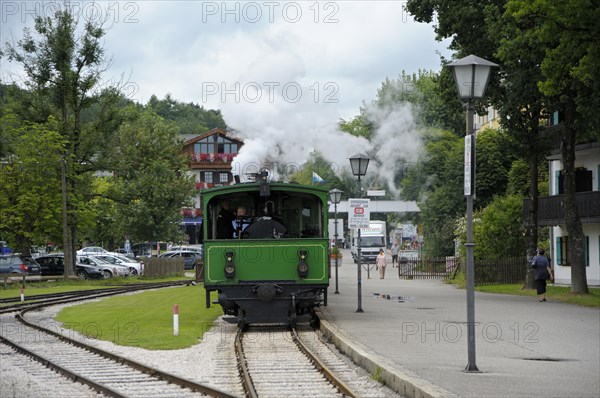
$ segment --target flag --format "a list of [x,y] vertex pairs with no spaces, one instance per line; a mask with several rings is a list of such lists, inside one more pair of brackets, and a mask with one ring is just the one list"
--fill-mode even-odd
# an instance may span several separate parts
[[314,183],[318,183],[325,182],[325,180],[321,178],[318,174],[313,171],[312,174],[312,182]]

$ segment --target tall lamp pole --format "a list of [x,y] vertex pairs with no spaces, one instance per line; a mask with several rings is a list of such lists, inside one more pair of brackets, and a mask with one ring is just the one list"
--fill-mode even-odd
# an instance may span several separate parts
[[[358,180],[358,187],[359,197],[362,197],[361,184],[361,176],[367,175],[366,173],[370,159],[365,155],[361,153],[353,155],[349,158],[353,175],[357,176]],[[357,236],[358,241],[357,244],[357,273],[358,295],[358,307],[356,312],[360,313],[364,312],[362,309],[362,289],[361,270],[362,266],[361,251],[361,229],[358,227]]]
[[474,55],[470,55],[450,63],[447,66],[452,68],[459,96],[462,100],[466,100],[467,116],[467,134],[465,138],[464,183],[464,193],[466,197],[467,226],[466,253],[467,326],[468,342],[468,363],[465,369],[466,372],[479,372],[476,364],[475,341],[474,281],[474,252],[473,231],[473,202],[475,191],[475,137],[473,125],[473,113],[472,99],[483,99],[491,68],[499,65]]
[[[329,196],[330,200],[334,205],[334,247],[337,248],[338,240],[338,227],[337,210],[337,206],[341,200],[342,191],[336,188],[329,191]],[[338,255],[336,250],[335,261],[335,290],[334,294],[339,294],[338,285]]]

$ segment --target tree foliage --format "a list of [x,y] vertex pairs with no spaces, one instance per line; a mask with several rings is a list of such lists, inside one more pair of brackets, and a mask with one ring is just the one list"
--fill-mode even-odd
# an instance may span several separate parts
[[145,108],[152,110],[158,115],[168,120],[175,122],[179,129],[179,134],[194,134],[198,135],[216,127],[226,129],[226,125],[219,110],[206,109],[202,106],[192,103],[184,103],[173,99],[171,95],[167,94],[164,99],[160,100],[154,95],[152,95]]
[[55,241],[62,237],[61,218],[61,200],[60,191],[55,188],[60,185],[59,163],[66,143],[57,131],[58,127],[56,120],[52,118],[45,124],[26,123],[21,126],[17,124],[14,116],[8,115],[3,117],[1,123],[5,127],[4,131],[11,140],[10,152],[4,156],[0,168],[0,206],[2,213],[0,220],[0,229],[4,238],[9,240],[18,252],[28,253],[32,244],[45,245],[48,240]]
[[135,240],[144,241],[153,241],[166,239],[177,240],[181,218],[181,208],[190,206],[194,191],[193,178],[186,174],[189,159],[180,154],[182,141],[179,137],[176,125],[149,111],[139,112],[129,111],[127,119],[119,128],[118,132],[111,143],[114,149],[109,160],[114,177],[110,178],[110,185],[107,190],[106,196],[114,200],[115,204],[114,229]]
[[483,209],[476,216],[480,221],[474,225],[474,237],[476,242],[484,242],[475,246],[475,254],[476,258],[502,258],[515,256],[515,253],[524,253],[525,249],[525,242],[523,238],[524,231],[522,213],[523,197],[518,195],[507,195],[494,197],[490,204]]

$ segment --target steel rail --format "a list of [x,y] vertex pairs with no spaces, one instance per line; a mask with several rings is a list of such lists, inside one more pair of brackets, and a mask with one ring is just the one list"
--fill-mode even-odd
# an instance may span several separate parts
[[43,357],[38,355],[32,351],[1,336],[0,337],[0,342],[1,342],[11,347],[22,354],[30,357],[45,366],[55,371],[76,382],[79,382],[87,385],[99,392],[115,398],[126,398],[127,396],[123,395],[116,391],[102,384],[96,382],[84,376],[75,373]]
[[[23,310],[16,315],[17,320],[30,327],[51,335],[63,341],[116,362],[127,365],[144,373],[162,380],[217,398],[239,398],[221,390],[187,380],[169,373],[145,365],[121,356],[100,349],[62,335],[54,331],[32,323],[23,318],[25,313],[58,303],[56,302],[35,305]],[[83,382],[93,388],[97,388],[96,383],[91,380],[89,384],[88,379],[79,375],[73,374],[76,380]],[[32,355],[33,358],[50,367],[48,359]],[[156,288],[157,286],[151,287],[147,286],[138,286],[137,289],[127,289],[127,291],[143,290],[151,288]],[[78,301],[82,298],[70,298],[58,301],[61,303]],[[123,293],[123,291],[117,292],[111,290],[112,295]],[[9,344],[14,347],[16,343]],[[100,384],[98,388],[104,388]],[[102,297],[106,295],[99,295]]]
[[298,334],[296,328],[292,328],[291,331],[293,340],[299,348],[309,359],[318,370],[344,395],[350,397],[356,398],[357,396],[344,382],[334,375],[334,374],[307,346],[303,343]]
[[244,353],[243,349],[242,338],[244,332],[244,328],[239,328],[236,336],[234,346],[241,378],[243,387],[246,393],[249,398],[258,398],[258,395],[254,386],[254,384],[250,375]]
[[[84,290],[62,293],[42,295],[28,296],[26,302],[0,307],[0,314],[8,313],[37,306],[41,304],[45,304],[49,305],[66,303],[81,300],[87,297],[97,298],[142,290],[185,285],[191,283],[191,281],[179,281],[177,282],[171,282],[149,283],[134,285],[122,285],[117,287],[91,290]],[[13,302],[19,299],[4,299],[4,303]]]

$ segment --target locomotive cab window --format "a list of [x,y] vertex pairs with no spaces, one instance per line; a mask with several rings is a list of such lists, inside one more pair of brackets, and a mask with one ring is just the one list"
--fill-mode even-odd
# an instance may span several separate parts
[[322,238],[324,233],[323,222],[324,213],[322,203],[319,197],[310,194],[272,191],[268,197],[261,197],[259,192],[248,192],[241,194],[216,196],[211,199],[207,207],[207,239],[279,239],[302,238]]

